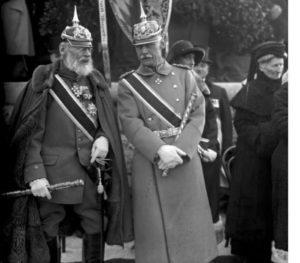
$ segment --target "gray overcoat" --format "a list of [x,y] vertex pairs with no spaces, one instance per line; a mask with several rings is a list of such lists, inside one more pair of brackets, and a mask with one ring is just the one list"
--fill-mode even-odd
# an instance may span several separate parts
[[[201,161],[197,153],[197,147],[204,127],[205,113],[204,99],[198,90],[196,83],[190,71],[176,66],[171,66],[166,62],[154,72],[141,65],[135,72],[158,93],[173,108],[176,113],[183,114],[190,96],[193,91],[198,95],[188,122],[178,140],[174,143],[174,137],[161,139],[154,134],[154,130],[163,130],[170,128],[153,113],[120,81],[118,99],[118,109],[124,133],[135,148],[132,170],[132,180],[136,262],[141,263],[188,263],[209,262],[217,256],[216,244],[211,215],[202,170]],[[167,177],[162,177],[162,173],[155,164],[154,159],[159,148],[165,144],[174,144],[188,154],[188,160],[181,165],[170,170]]]

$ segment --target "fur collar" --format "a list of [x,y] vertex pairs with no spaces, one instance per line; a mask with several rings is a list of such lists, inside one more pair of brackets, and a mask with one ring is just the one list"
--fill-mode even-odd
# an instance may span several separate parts
[[[60,65],[61,61],[59,60],[51,64],[45,65],[41,65],[36,68],[33,73],[32,80],[32,85],[33,91],[39,93],[46,89],[50,88],[53,84],[54,79],[54,75],[59,72]],[[88,77],[93,85],[100,89],[104,90],[109,88],[104,78],[101,73],[97,70],[94,70]]]

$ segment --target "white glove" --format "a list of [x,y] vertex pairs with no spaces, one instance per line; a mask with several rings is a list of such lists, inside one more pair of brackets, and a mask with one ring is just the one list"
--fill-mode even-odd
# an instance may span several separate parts
[[164,145],[160,147],[157,153],[159,155],[160,159],[158,163],[158,168],[162,170],[173,168],[177,166],[178,164],[182,164],[183,163],[183,159],[180,157],[188,155],[183,151],[177,147],[172,145]]
[[98,138],[94,141],[91,151],[91,158],[90,162],[93,163],[94,163],[95,160],[99,162],[100,160],[105,158],[107,156],[109,148],[109,143],[106,137],[102,136]]
[[47,179],[45,178],[41,178],[43,179],[38,179],[30,182],[31,191],[34,197],[35,196],[42,197],[46,197],[49,199],[51,199],[52,198],[50,193],[48,189],[49,184],[50,185]]
[[217,155],[217,152],[214,151],[210,149],[204,150],[203,148],[202,153],[202,160],[205,162],[212,162],[216,159]]

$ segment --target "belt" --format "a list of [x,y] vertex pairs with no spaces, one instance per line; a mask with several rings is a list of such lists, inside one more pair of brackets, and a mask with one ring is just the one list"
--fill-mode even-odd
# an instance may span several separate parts
[[179,133],[179,127],[173,127],[175,128],[171,127],[173,128],[169,128],[165,130],[153,131],[155,135],[161,138],[166,138],[170,137],[175,136]]

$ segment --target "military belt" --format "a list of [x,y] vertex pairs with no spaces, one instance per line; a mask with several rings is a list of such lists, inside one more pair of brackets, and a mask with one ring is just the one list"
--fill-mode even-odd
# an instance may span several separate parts
[[170,137],[175,136],[179,133],[179,127],[171,127],[173,128],[169,128],[165,130],[153,131],[155,135],[161,138],[166,138]]

